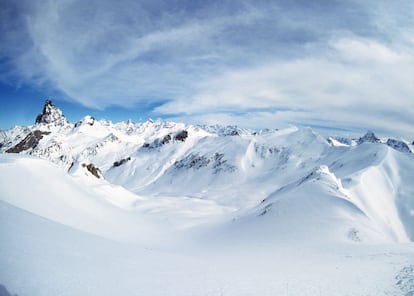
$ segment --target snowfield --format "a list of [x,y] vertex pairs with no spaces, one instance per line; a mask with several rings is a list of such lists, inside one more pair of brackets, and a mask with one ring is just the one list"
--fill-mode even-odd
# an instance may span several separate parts
[[377,138],[371,131],[359,139],[324,138],[307,128],[293,127],[281,130],[250,131],[232,127],[209,127],[151,120],[138,124],[128,121],[115,124],[88,116],[74,124],[68,122],[57,107],[48,100],[33,126],[14,128],[0,133],[0,295],[306,295],[414,295],[414,158],[412,145],[402,140]]

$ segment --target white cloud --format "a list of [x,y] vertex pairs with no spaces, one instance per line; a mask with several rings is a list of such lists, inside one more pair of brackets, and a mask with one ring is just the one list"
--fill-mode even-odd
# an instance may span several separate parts
[[[183,120],[190,118],[207,122],[238,123],[259,127],[296,123],[352,128],[366,128],[407,132],[413,124],[414,62],[414,25],[408,16],[412,5],[401,3],[397,9],[382,1],[336,3],[328,8],[324,1],[314,1],[312,5],[304,6],[297,2],[277,1],[271,4],[265,1],[252,1],[184,2],[155,1],[107,0],[86,2],[77,0],[67,1],[45,0],[21,5],[23,23],[8,30],[0,28],[5,42],[5,49],[0,50],[0,56],[10,55],[16,67],[12,73],[33,84],[50,86],[66,94],[68,98],[89,107],[102,108],[113,105],[130,106],[168,101],[154,110],[161,116],[182,116]],[[25,40],[25,51],[18,50],[18,38]]]
[[342,38],[344,39],[337,40],[332,43],[332,47],[336,49],[341,57],[351,62],[372,63],[396,63],[401,58],[400,55],[390,49],[382,44],[374,40],[365,39],[359,38]]
[[[297,60],[282,61],[278,60],[270,61],[264,65],[225,72],[220,75],[201,82],[196,85],[196,93],[192,96],[173,101],[169,104],[156,108],[159,113],[191,113],[206,110],[264,108],[287,108],[291,109],[304,108],[308,109],[332,107],[339,108],[375,104],[376,109],[380,106],[395,108],[412,108],[411,94],[414,86],[411,82],[414,75],[414,55],[411,55],[409,47],[399,54],[384,45],[367,40],[363,42],[347,39],[335,41],[334,53],[328,47],[313,57],[307,57]],[[359,50],[349,52],[347,44],[353,47],[356,43]],[[341,44],[339,51],[336,44]]]
[[[189,115],[196,113],[220,111],[222,112],[264,110],[280,109],[289,111],[273,113],[256,112],[249,116],[219,115],[219,119],[228,123],[230,118],[243,124],[247,122],[255,127],[261,122],[270,125],[274,123],[285,125],[289,123],[298,123],[320,125],[329,125],[333,127],[354,129],[374,129],[397,133],[413,135],[412,127],[414,122],[414,101],[412,97],[414,90],[414,55],[409,48],[400,47],[396,50],[374,40],[347,37],[346,39],[339,39],[313,57],[285,61],[277,60],[252,68],[228,72],[200,83],[194,96],[185,97],[161,106],[156,109],[159,113],[183,113]],[[270,118],[265,115],[272,114]],[[209,120],[213,117],[208,115]]]
[[[181,15],[162,14],[156,19],[147,15],[148,12],[138,5],[132,6],[130,10],[108,11],[98,6],[81,6],[81,1],[46,1],[38,5],[27,18],[27,25],[37,56],[32,56],[32,62],[21,55],[18,64],[28,79],[32,73],[39,73],[39,64],[42,76],[71,98],[87,106],[99,108],[114,104],[129,105],[156,97],[160,99],[174,97],[183,93],[188,93],[194,80],[204,75],[203,71],[208,71],[208,66],[204,68],[199,64],[208,64],[222,56],[228,49],[210,45],[213,38],[218,38],[222,31],[231,26],[247,24],[262,16],[256,9],[243,10],[231,16],[219,14],[207,19],[184,15],[182,20],[173,19]],[[127,1],[128,6],[134,2]]]

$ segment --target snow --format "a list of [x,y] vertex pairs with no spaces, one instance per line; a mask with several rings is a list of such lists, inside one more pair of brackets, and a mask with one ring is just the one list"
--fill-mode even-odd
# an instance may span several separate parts
[[326,166],[321,166],[299,181],[280,188],[263,200],[261,204],[253,209],[249,214],[232,223],[231,232],[225,236],[240,235],[244,235],[257,240],[273,241],[286,240],[327,241],[338,241],[346,242],[350,240],[355,241],[386,241],[387,237],[382,234],[380,230],[373,225],[363,211],[355,205],[335,175],[331,173]]
[[4,202],[0,202],[1,233],[0,260],[7,269],[0,270],[0,280],[10,291],[19,295],[196,295],[401,295],[413,289],[409,286],[413,276],[409,269],[414,259],[412,245],[377,245],[360,246],[328,244],[324,245],[312,245],[282,241],[277,244],[255,244],[251,242],[244,245],[212,245],[193,249],[186,248],[182,251],[162,251],[150,248],[144,248],[99,237],[79,231],[40,217],[14,207]]
[[[149,223],[145,223],[143,218],[123,210],[110,204],[106,200],[119,204],[125,203],[128,198],[131,204],[138,199],[121,187],[112,187],[108,184],[98,185],[91,177],[92,182],[86,182],[80,178],[75,179],[69,176],[59,167],[43,160],[12,155],[0,155],[0,173],[2,177],[0,181],[1,193],[1,200],[19,208],[48,219],[74,228],[112,239],[137,241],[142,240],[151,240],[151,235],[154,231]],[[114,201],[114,195],[121,196]],[[144,224],[146,228],[138,226]],[[138,225],[132,229],[131,225]]]
[[217,295],[393,295],[400,295],[412,288],[408,287],[412,274],[407,269],[412,261],[412,249],[408,246],[368,246],[363,248],[350,246],[331,245],[317,246],[303,246],[285,242],[270,246],[266,245],[239,247],[232,245],[210,250],[206,249],[190,250],[183,252],[170,252],[139,248],[135,246],[115,242],[77,231],[1,203],[0,208],[1,216],[2,240],[0,257],[2,263],[8,267],[7,273],[0,270],[1,281],[7,284],[8,289],[19,295]]
[[[308,128],[291,127],[283,130],[269,130],[257,133],[235,127],[207,127],[152,120],[137,124],[130,121],[115,123],[86,116],[76,124],[55,125],[51,123],[16,128],[0,133],[2,153],[20,142],[27,134],[36,130],[51,131],[37,145],[18,154],[0,154],[0,282],[11,294],[26,295],[408,295],[413,294],[414,232],[414,155],[402,149],[397,150],[370,133],[358,145],[352,140],[325,139]],[[99,169],[102,178],[97,178],[86,168],[89,163]],[[62,111],[53,109],[54,118],[61,122]],[[188,136],[175,138],[179,134]]]
[[[410,282],[414,278],[410,270],[414,257],[413,244],[362,244],[356,240],[352,243],[335,238],[336,226],[320,241],[315,236],[328,220],[321,224],[306,217],[323,219],[325,212],[337,219],[336,211],[351,211],[353,219],[361,219],[354,226],[361,228],[366,218],[347,202],[345,196],[314,196],[310,201],[307,196],[290,199],[286,191],[283,199],[272,194],[267,200],[275,199],[289,204],[282,220],[265,220],[274,210],[259,218],[260,222],[249,220],[239,233],[238,222],[220,222],[217,217],[231,212],[221,212],[215,205],[208,210],[207,203],[194,207],[194,197],[176,202],[177,198],[145,198],[80,172],[68,175],[58,166],[37,158],[15,155],[0,155],[1,189],[0,216],[1,222],[0,263],[8,268],[0,270],[0,281],[10,291],[19,295],[112,295],[116,294],[133,295],[370,295],[404,295],[412,290]],[[317,190],[320,181],[329,188],[340,186],[340,182],[326,165],[314,170],[315,175],[303,182],[304,190],[293,185],[291,190],[307,193]],[[279,237],[274,235],[282,222],[289,231],[303,237]],[[171,230],[171,220],[175,214],[174,224],[182,226],[181,233],[167,239],[165,229]],[[202,211],[208,224],[190,223],[186,229],[185,224],[201,216]],[[45,181],[53,178],[53,183]],[[316,227],[312,232],[308,227]],[[154,217],[168,219],[163,221]]]

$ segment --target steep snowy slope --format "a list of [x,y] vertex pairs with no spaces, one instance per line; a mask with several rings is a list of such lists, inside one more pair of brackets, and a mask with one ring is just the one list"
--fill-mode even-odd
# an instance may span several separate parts
[[412,184],[414,184],[414,170],[412,154],[408,154],[400,153],[392,149],[382,147],[383,155],[377,165],[370,166],[359,172],[354,178],[358,182],[349,186],[353,195],[357,196],[359,205],[364,212],[392,237],[398,241],[414,241],[414,192]]
[[241,234],[260,241],[296,240],[317,241],[353,241],[357,242],[364,241],[383,241],[389,238],[381,232],[381,228],[376,228],[362,210],[355,205],[340,181],[329,170],[326,166],[321,166],[313,171],[303,178],[295,182],[282,187],[270,195],[265,199],[247,215],[232,222],[231,229],[233,234],[237,236]]
[[34,158],[2,154],[0,158],[0,176],[1,200],[19,208],[48,219],[88,232],[105,237],[122,240],[140,242],[148,242],[153,240],[151,233],[156,232],[155,223],[151,224],[149,218],[145,219],[141,216],[135,215],[129,211],[130,205],[140,199],[136,196],[122,188],[96,181],[92,178],[71,177],[59,167],[43,160]]
[[372,143],[365,143],[358,146],[341,148],[341,150],[335,151],[326,159],[330,169],[342,182],[344,188],[348,189],[348,194],[351,198],[353,203],[363,211],[371,221],[389,237],[395,241],[402,241],[413,240],[412,231],[412,226],[414,222],[414,216],[411,212],[413,208],[413,180],[414,161],[413,154],[409,153],[402,153],[383,145]]

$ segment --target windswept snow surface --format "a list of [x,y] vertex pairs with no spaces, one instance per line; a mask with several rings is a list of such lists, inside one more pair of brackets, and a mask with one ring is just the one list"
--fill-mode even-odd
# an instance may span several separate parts
[[403,244],[394,245],[314,244],[304,242],[284,241],[268,244],[249,242],[245,244],[213,244],[192,248],[185,246],[180,250],[158,250],[110,240],[74,229],[30,213],[0,201],[0,227],[1,231],[0,258],[1,266],[0,279],[10,292],[21,295],[222,295],[407,295],[413,288],[412,283],[414,276],[410,267],[414,259],[412,246]]
[[[1,132],[1,149],[20,153],[0,153],[0,282],[11,294],[26,295],[405,295],[414,294],[414,174],[414,157],[411,152],[393,148],[384,141],[326,140],[310,129],[293,127],[287,129],[256,132],[230,127],[206,127],[159,121],[113,123],[88,116],[75,124],[68,123],[58,109],[53,109],[57,120]],[[42,131],[43,138],[23,146],[18,143],[37,130]],[[98,178],[93,175],[91,167],[96,170]]]

